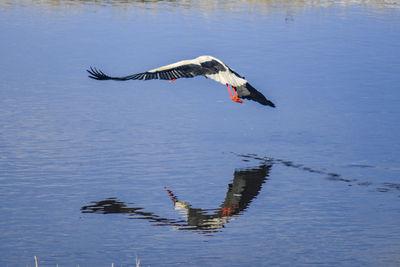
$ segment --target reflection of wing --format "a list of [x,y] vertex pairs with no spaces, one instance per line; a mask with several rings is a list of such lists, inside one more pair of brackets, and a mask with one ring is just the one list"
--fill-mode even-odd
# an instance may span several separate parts
[[258,194],[263,184],[267,178],[271,165],[263,165],[258,168],[234,171],[234,176],[233,183],[229,184],[227,193],[224,201],[221,205],[219,209],[215,210],[215,212],[211,214],[205,214],[202,209],[193,209],[188,215],[188,223],[190,224],[194,222],[199,226],[214,228],[220,228],[234,216],[245,210],[251,202]]
[[246,209],[253,199],[257,196],[261,189],[263,184],[268,177],[271,165],[263,165],[258,168],[247,170],[243,170],[235,171],[233,183],[229,184],[229,188],[224,202],[220,207],[229,206],[235,206],[235,214],[236,214]]
[[131,213],[136,212],[136,211],[141,209],[142,208],[137,208],[127,207],[125,203],[123,202],[118,201],[114,198],[110,198],[105,200],[95,202],[91,205],[84,206],[81,208],[81,212],[84,213],[99,213],[103,214],[118,213]]
[[108,198],[108,199],[96,202],[92,202],[92,205],[83,206],[81,209],[81,213],[96,213],[101,214],[120,213],[124,213],[135,216],[131,218],[139,218],[146,219],[159,225],[163,225],[184,226],[182,223],[185,221],[179,221],[171,219],[163,218],[151,212],[144,212],[142,207],[127,207],[124,202],[118,201],[114,198]]

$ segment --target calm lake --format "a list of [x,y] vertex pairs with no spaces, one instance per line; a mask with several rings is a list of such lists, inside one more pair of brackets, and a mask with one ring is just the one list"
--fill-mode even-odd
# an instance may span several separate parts
[[[110,1],[0,0],[0,202],[0,266],[35,266],[34,255],[40,266],[135,266],[137,258],[143,266],[400,266],[400,1],[260,1],[189,1]],[[114,76],[130,75],[201,55],[210,55],[220,59],[248,80],[258,90],[276,104],[276,109],[245,100],[243,105],[231,101],[226,86],[204,78],[180,79],[172,83],[164,80],[138,81],[97,81],[88,78],[86,70],[92,66]]]

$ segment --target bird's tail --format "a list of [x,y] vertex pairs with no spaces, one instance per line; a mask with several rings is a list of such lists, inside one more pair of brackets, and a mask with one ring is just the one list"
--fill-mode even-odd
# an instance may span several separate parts
[[239,97],[246,99],[255,101],[263,105],[271,106],[271,107],[275,108],[275,104],[266,98],[263,94],[258,91],[248,83],[247,82],[244,86],[246,90],[250,93],[248,94],[239,95]]

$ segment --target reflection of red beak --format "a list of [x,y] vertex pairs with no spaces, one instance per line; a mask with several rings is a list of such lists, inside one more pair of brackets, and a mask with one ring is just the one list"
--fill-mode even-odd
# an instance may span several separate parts
[[170,190],[165,187],[164,188],[168,193],[172,201],[175,203],[178,201],[177,197],[173,194],[171,190]]

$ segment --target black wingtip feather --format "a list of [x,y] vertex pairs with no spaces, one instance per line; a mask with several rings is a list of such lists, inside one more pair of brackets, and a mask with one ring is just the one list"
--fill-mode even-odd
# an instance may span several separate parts
[[246,89],[250,92],[250,95],[242,96],[239,97],[255,101],[263,105],[269,106],[273,108],[275,108],[276,107],[274,103],[266,98],[262,93],[258,91],[248,83],[245,84]]
[[108,80],[113,78],[111,77],[110,77],[102,72],[101,70],[98,70],[95,68],[90,67],[90,68],[91,69],[86,71],[91,75],[88,75],[88,77],[93,79],[100,80]]
[[266,99],[265,105],[267,105],[273,108],[276,108],[275,104],[272,102]]

